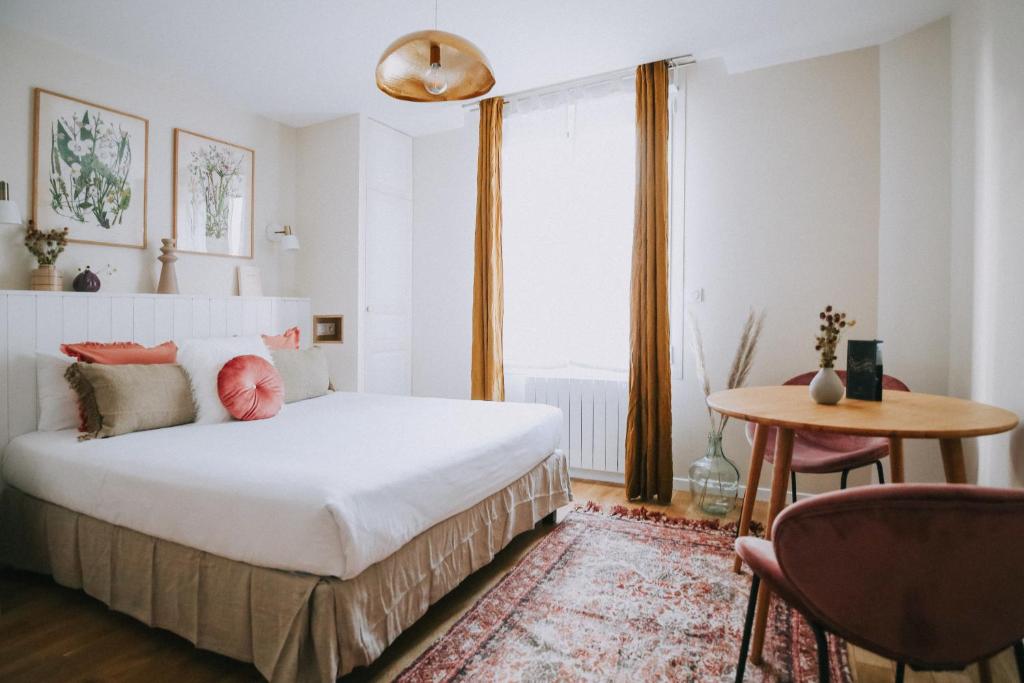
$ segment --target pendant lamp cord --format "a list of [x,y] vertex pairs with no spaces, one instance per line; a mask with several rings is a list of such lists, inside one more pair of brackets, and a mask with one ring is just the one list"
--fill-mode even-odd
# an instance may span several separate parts
[[435,0],[434,24],[434,29],[437,30],[438,24],[438,0]]

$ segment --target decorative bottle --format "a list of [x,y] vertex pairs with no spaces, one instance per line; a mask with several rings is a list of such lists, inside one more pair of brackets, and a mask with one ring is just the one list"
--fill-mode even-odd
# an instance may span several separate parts
[[723,516],[729,513],[735,505],[738,497],[740,475],[738,469],[724,454],[722,447],[722,433],[712,431],[708,436],[707,453],[692,464],[689,470],[689,482],[692,499],[704,513],[719,516]]

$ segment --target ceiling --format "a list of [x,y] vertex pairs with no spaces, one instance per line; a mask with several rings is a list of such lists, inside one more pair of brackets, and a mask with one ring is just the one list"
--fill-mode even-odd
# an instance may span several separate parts
[[[104,59],[149,72],[155,71],[203,83],[245,109],[297,127],[360,111],[414,136],[461,125],[464,117],[458,103],[409,103],[390,99],[375,88],[374,69],[381,51],[397,36],[433,25],[433,1],[427,0],[0,0],[0,23]],[[684,54],[693,54],[699,61],[721,57],[732,72],[878,44],[948,14],[956,0],[503,0],[439,0],[439,28],[463,35],[484,50],[498,79],[492,94],[511,93]]]

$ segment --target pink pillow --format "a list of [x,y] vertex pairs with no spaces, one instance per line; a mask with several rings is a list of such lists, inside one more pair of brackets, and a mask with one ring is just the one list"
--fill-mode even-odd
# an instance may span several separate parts
[[300,342],[300,330],[297,326],[287,329],[282,335],[262,335],[262,338],[267,347],[272,350],[291,349],[298,349]]
[[116,342],[110,343],[88,342],[60,345],[61,352],[82,362],[111,365],[130,364],[163,364],[176,362],[177,347],[173,341],[167,341],[160,345],[149,348],[133,342]]
[[278,413],[282,406],[284,397],[284,387],[280,375],[271,363],[257,355],[242,355],[232,359],[223,366],[218,375],[218,396],[230,415],[242,421],[265,419],[272,417]]

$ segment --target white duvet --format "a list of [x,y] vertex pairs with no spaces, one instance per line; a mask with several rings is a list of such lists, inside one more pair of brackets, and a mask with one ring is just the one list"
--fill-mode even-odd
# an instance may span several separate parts
[[79,443],[74,431],[34,432],[17,437],[7,447],[0,472],[5,482],[27,494],[117,525],[253,565],[349,578],[394,552],[414,536],[503,488],[543,461],[558,447],[561,419],[558,409],[542,405],[336,393],[288,405],[272,420],[174,427]]

